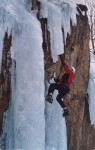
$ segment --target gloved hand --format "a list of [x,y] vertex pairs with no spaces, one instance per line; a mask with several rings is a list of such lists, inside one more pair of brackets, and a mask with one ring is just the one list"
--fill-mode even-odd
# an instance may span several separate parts
[[60,82],[59,78],[54,78],[54,81],[57,82],[55,83]]
[[63,60],[62,55],[61,53],[59,56],[60,60]]
[[66,64],[63,59],[62,55],[59,55],[59,57],[63,66],[67,65]]

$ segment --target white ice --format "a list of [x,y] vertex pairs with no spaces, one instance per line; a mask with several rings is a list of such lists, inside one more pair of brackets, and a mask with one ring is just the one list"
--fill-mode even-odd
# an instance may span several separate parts
[[88,92],[88,96],[89,108],[90,116],[91,124],[95,126],[95,53],[94,55],[92,50],[91,52],[90,57],[91,60],[90,65],[89,79]]

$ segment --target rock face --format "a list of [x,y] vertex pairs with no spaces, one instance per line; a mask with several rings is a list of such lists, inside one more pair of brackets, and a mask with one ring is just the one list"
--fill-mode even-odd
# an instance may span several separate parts
[[71,65],[75,66],[76,70],[75,76],[73,82],[71,89],[72,94],[70,102],[67,98],[67,105],[71,111],[71,116],[66,119],[67,123],[68,142],[68,150],[93,150],[93,149],[95,146],[95,129],[91,126],[89,116],[89,112],[87,98],[86,94],[88,84],[89,66],[89,60],[90,62],[89,55],[89,29],[88,20],[86,16],[77,16],[77,25],[76,27],[72,27],[72,32],[70,36],[68,36],[66,45],[65,56],[67,58],[69,65]]

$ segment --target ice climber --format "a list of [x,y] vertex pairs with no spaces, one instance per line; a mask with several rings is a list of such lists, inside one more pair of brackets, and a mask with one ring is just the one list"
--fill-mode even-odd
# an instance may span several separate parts
[[70,89],[70,86],[72,82],[73,77],[75,72],[75,68],[74,67],[70,67],[63,61],[62,56],[63,55],[59,55],[60,59],[64,69],[66,72],[61,78],[62,79],[56,78],[54,78],[55,83],[51,83],[48,90],[48,94],[46,98],[47,101],[51,103],[53,102],[53,97],[52,97],[54,90],[58,90],[58,94],[56,98],[58,102],[61,106],[63,109],[63,116],[66,116],[70,114],[68,108],[67,110],[66,106],[62,100],[63,97],[68,93],[69,93]]

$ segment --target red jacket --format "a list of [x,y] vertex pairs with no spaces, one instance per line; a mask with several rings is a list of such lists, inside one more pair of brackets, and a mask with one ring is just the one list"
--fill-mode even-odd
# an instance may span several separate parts
[[69,74],[68,82],[69,86],[70,86],[72,82],[73,76],[74,75],[71,69],[66,65],[64,66],[64,70],[65,70],[67,74]]
[[[68,78],[68,85],[70,86],[72,82],[73,76],[74,75],[71,69],[66,65],[65,64],[64,69],[66,71],[66,75],[67,73],[69,77]],[[63,84],[62,83],[63,81],[62,80],[64,79],[60,78],[62,79],[57,78],[57,80],[55,77],[54,81],[57,83]],[[62,78],[64,76],[63,74]]]

